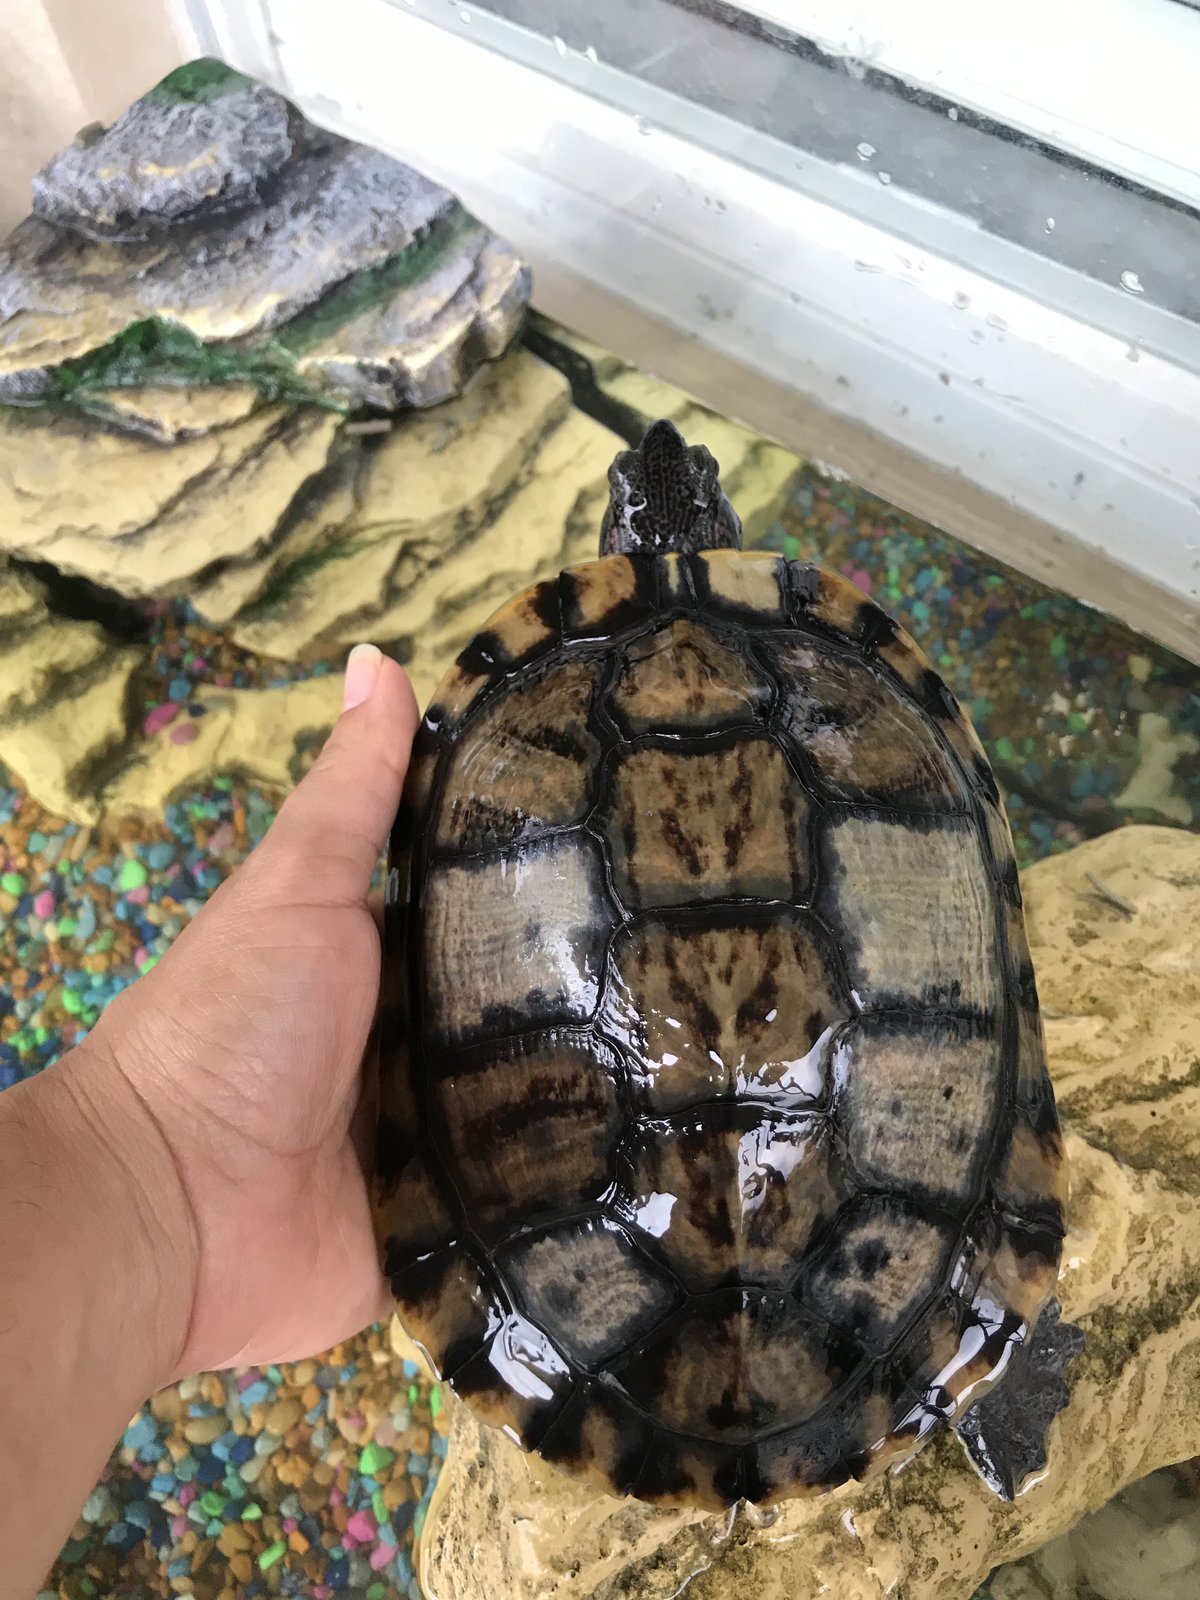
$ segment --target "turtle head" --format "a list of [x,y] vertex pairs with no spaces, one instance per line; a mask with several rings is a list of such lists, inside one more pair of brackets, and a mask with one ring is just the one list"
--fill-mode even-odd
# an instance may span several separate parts
[[742,525],[720,487],[717,462],[704,446],[688,447],[676,427],[662,419],[651,426],[638,447],[618,454],[609,469],[610,499],[601,528],[600,555],[639,553],[690,553],[712,549],[741,547]]

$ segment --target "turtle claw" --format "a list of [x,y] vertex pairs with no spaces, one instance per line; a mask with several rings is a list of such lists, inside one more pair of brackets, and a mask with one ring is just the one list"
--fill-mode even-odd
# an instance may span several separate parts
[[1053,1418],[1069,1404],[1070,1394],[1063,1370],[1084,1348],[1084,1334],[1077,1326],[1060,1321],[1060,1303],[1054,1298],[1045,1307],[1029,1339],[1013,1354],[1005,1379],[966,1411],[955,1427],[971,1461],[990,1488],[1005,1501],[1013,1501],[1033,1476],[1047,1465],[1047,1437]]

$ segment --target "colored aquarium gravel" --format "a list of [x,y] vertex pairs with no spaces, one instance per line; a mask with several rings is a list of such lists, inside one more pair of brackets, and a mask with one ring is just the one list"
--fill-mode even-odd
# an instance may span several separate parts
[[[41,1597],[194,1595],[209,1600],[266,1595],[417,1597],[412,1554],[445,1445],[441,1396],[376,1328],[334,1350],[291,1365],[193,1377],[155,1396],[130,1424],[73,1530]],[[964,545],[813,469],[802,473],[787,512],[767,542],[791,555],[818,557],[845,573],[904,622],[969,709],[997,765],[1023,863],[1130,819],[1200,825],[1200,673],[1100,614],[996,566]],[[83,1037],[112,998],[156,962],[213,890],[264,835],[275,801],[230,775],[177,799],[155,823],[116,820],[87,829],[48,815],[0,770],[0,1089],[38,1071]],[[252,659],[177,604],[122,621],[149,635],[153,656],[140,710],[145,727],[185,730],[204,710],[205,688],[266,684],[338,668],[330,659],[296,667]]]
[[391,1350],[386,1330],[375,1329],[318,1357],[292,1364],[194,1376],[156,1395],[128,1427],[101,1482],[85,1504],[46,1593],[64,1596],[187,1594],[214,1600],[256,1595],[357,1596],[372,1600],[419,1594],[413,1571],[413,1546],[445,1446],[435,1394],[414,1365]]
[[1007,805],[1021,865],[1131,820],[1200,827],[1200,669],[1103,614],[1016,572],[849,484],[809,467],[802,472],[783,517],[765,541],[789,556],[819,560],[850,578],[909,631],[967,710],[988,751]]

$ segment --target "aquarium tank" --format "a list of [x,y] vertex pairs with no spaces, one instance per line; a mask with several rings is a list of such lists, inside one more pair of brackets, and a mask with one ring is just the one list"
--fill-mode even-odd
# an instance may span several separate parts
[[[181,0],[114,10],[106,30],[37,0],[3,80],[17,110],[0,256],[0,1098],[82,1044],[114,998],[143,979],[263,838],[338,720],[347,649],[369,640],[404,666],[426,719],[410,815],[431,783],[494,786],[446,823],[464,861],[493,848],[509,768],[544,793],[547,830],[605,834],[604,913],[639,947],[643,993],[675,962],[671,1004],[701,1016],[651,878],[674,850],[731,927],[749,902],[806,906],[799,864],[781,890],[778,776],[696,710],[710,695],[799,742],[792,767],[815,808],[861,829],[860,855],[819,861],[889,893],[858,931],[890,960],[928,977],[948,857],[880,868],[871,853],[954,773],[953,823],[987,830],[976,889],[1029,936],[1014,1013],[1044,1049],[1063,1134],[1029,1110],[1029,1147],[986,1192],[1002,1232],[1030,1189],[1063,1182],[1062,1240],[1037,1255],[1027,1217],[1004,1286],[1038,1298],[1023,1347],[966,1348],[921,1390],[921,1424],[831,1408],[827,1434],[859,1428],[861,1451],[841,1474],[792,1461],[788,1494],[758,1493],[744,1463],[714,1501],[678,1440],[693,1396],[736,1343],[713,1309],[686,1366],[626,1345],[641,1456],[622,1465],[611,1373],[584,1349],[588,1315],[640,1316],[633,1248],[680,1275],[696,1305],[732,1292],[702,1218],[723,1160],[749,1213],[803,1161],[740,1124],[717,1152],[644,1083],[620,1113],[670,1136],[604,1225],[622,1249],[552,1253],[495,1271],[527,1274],[487,1359],[440,1360],[464,1290],[398,1292],[401,1315],[298,1359],[189,1374],[144,1397],[72,1525],[39,1595],[511,1600],[1193,1600],[1200,1591],[1200,122],[1200,8],[1189,0],[1018,0],[984,18],[937,0],[604,0]],[[873,1327],[881,1296],[907,1293],[933,1213],[803,1269],[832,1322],[830,1372],[854,1345],[881,1375],[899,1371],[900,1334]],[[757,878],[690,826],[682,790],[605,788],[612,750],[638,743],[741,764],[738,826],[773,842]],[[471,1135],[411,1121],[455,1148],[455,1184],[552,1187],[567,1169],[556,1129],[523,1119],[482,1069],[463,1095]],[[528,803],[503,847],[534,908],[480,877],[471,892],[528,963],[542,907],[584,870],[566,856],[543,882]],[[770,1333],[700,1430],[759,1432],[809,1356]],[[912,1123],[914,1084],[883,1046],[867,1090],[830,1054],[831,1095],[877,1097],[884,1144]],[[753,997],[717,936],[689,957],[725,997],[710,1039],[725,1051]],[[437,1004],[532,1029],[508,969]],[[584,563],[624,558],[656,517],[656,597]],[[957,1373],[975,1359],[999,1406],[956,1440]],[[528,1423],[569,1367],[587,1420],[538,1432]],[[629,652],[608,674],[576,724],[569,675],[605,649]],[[537,1083],[584,1122],[597,1108],[557,1057]],[[874,980],[843,968],[851,911],[821,901],[858,1014]],[[954,991],[955,1046],[968,1060],[987,1026]],[[722,577],[732,525],[764,581]],[[377,871],[395,914],[411,835]],[[636,629],[669,612],[671,674]],[[838,1022],[832,999],[794,1062],[798,1074]],[[620,1009],[601,976],[573,1027]],[[942,1109],[940,1168],[972,1128]],[[762,1246],[748,1223],[733,1272]]]

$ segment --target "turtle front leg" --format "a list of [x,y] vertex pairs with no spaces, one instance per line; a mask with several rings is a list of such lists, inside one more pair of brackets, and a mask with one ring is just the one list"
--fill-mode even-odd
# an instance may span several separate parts
[[1060,1321],[1060,1302],[1050,1299],[1027,1341],[1014,1352],[1002,1381],[966,1411],[954,1426],[971,1460],[989,1487],[1007,1502],[1015,1499],[1031,1475],[1042,1470],[1047,1464],[1047,1437],[1053,1418],[1069,1404],[1070,1394],[1063,1370],[1084,1348],[1084,1333],[1076,1326]]

